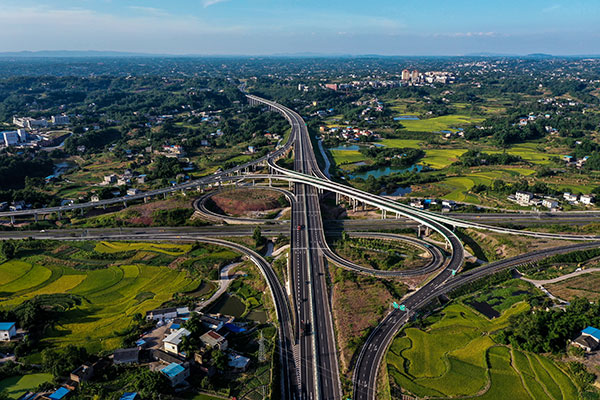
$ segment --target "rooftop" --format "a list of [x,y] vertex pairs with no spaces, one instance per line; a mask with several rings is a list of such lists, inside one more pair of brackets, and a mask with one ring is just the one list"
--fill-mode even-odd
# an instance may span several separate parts
[[582,330],[582,334],[585,334],[593,337],[597,340],[600,341],[600,329],[595,328],[590,326],[589,326]]
[[167,377],[171,378],[176,376],[183,372],[186,369],[181,365],[176,363],[172,363],[162,369],[161,368],[161,372],[165,374]]
[[120,400],[135,400],[137,397],[137,392],[125,392],[120,398]]
[[70,391],[70,390],[64,387],[60,387],[60,388],[56,390],[53,394],[51,394],[48,398],[52,400],[59,400],[64,398]]
[[177,345],[182,342],[182,337],[191,335],[190,334],[190,333],[187,329],[183,328],[181,328],[167,336],[163,341],[169,343],[171,343]]
[[9,330],[13,327],[15,326],[15,322],[0,322],[0,329],[1,331],[5,331]]

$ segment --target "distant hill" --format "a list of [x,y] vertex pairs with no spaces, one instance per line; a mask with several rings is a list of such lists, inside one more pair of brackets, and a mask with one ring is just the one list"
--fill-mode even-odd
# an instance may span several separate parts
[[38,58],[53,57],[67,58],[88,57],[155,57],[166,56],[159,54],[140,53],[130,52],[106,51],[82,51],[60,50],[45,50],[43,51],[31,51],[9,52],[0,52],[0,58],[27,58],[40,57]]

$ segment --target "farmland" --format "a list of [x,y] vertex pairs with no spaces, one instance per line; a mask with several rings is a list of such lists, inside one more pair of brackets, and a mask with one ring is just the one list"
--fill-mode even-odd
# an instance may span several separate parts
[[437,132],[442,131],[457,130],[457,128],[481,122],[485,119],[478,117],[473,117],[461,114],[454,114],[418,120],[403,120],[401,123],[405,130],[417,132]]
[[60,245],[50,242],[43,251],[24,250],[20,258],[0,264],[0,271],[12,271],[2,277],[0,288],[0,307],[7,310],[39,295],[68,294],[81,298],[81,303],[62,313],[60,319],[45,333],[43,341],[46,345],[63,346],[70,344],[83,345],[91,352],[109,351],[122,345],[122,332],[127,331],[136,313],[143,313],[172,300],[176,293],[191,293],[202,289],[203,280],[215,275],[219,267],[234,260],[238,257],[235,253],[212,246],[195,246],[184,244],[171,244],[108,242],[85,242]]
[[1,380],[0,381],[0,394],[3,390],[11,398],[17,398],[29,391],[32,391],[41,384],[53,381],[53,375],[45,373],[36,373],[25,375],[15,376]]
[[494,332],[507,326],[509,317],[528,310],[528,303],[522,302],[503,306],[504,310],[500,316],[492,320],[488,319],[462,303],[454,303],[426,320],[427,328],[408,327],[394,341],[386,358],[392,391],[402,389],[418,396],[447,397],[475,396],[475,398],[488,400],[509,398],[522,399],[575,399],[579,394],[574,383],[558,364],[545,357],[497,345],[493,339]]

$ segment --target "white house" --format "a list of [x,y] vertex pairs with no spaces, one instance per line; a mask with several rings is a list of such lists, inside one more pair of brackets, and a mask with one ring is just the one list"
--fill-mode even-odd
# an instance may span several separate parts
[[593,203],[594,201],[594,197],[590,195],[582,195],[579,200],[582,204],[589,205]]
[[542,206],[547,207],[545,208],[553,209],[558,208],[558,203],[556,200],[552,199],[547,199],[547,198],[542,200]]
[[567,192],[566,191],[563,195],[563,197],[566,201],[576,203],[578,200],[578,196]]
[[176,331],[170,334],[163,340],[163,344],[165,351],[171,353],[175,354],[179,354],[180,350],[180,347],[183,337],[187,337],[191,334],[186,328],[181,328]]
[[13,322],[0,322],[0,341],[10,341],[15,335],[16,337],[16,324]]
[[533,199],[534,195],[532,193],[528,192],[521,192],[519,191],[515,193],[515,198],[518,203],[523,204],[529,204],[529,202]]

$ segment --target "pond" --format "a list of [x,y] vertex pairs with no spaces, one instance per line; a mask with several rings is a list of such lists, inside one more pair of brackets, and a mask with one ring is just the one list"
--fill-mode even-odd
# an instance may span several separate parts
[[476,310],[478,311],[489,319],[491,319],[496,318],[500,316],[500,313],[494,309],[491,305],[486,302],[483,302],[471,301],[470,305]]
[[225,294],[216,301],[207,311],[209,313],[221,313],[221,314],[233,316],[237,318],[241,317],[244,313],[246,309],[245,304],[236,296],[232,296]]
[[377,178],[384,176],[390,175],[395,173],[414,172],[421,172],[425,166],[419,165],[414,165],[410,167],[405,169],[399,169],[390,167],[368,171],[351,175],[349,177],[353,179],[358,178],[366,179],[370,176]]
[[408,194],[412,192],[412,188],[410,187],[398,187],[394,191],[387,193],[389,192],[383,192],[382,195],[385,196],[402,196]]
[[410,120],[419,120],[421,119],[417,116],[413,115],[401,115],[393,118],[395,121]]
[[357,151],[361,148],[357,145],[350,145],[345,144],[332,148],[328,149],[330,150],[335,151]]
[[266,323],[268,319],[267,312],[263,310],[255,310],[250,312],[249,312],[246,318],[253,321],[260,323]]

